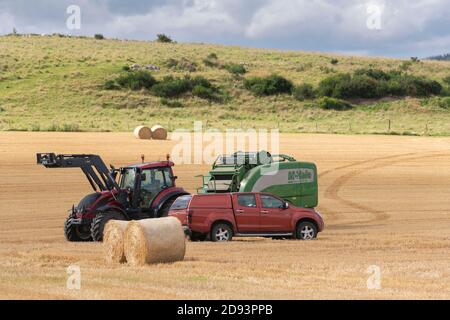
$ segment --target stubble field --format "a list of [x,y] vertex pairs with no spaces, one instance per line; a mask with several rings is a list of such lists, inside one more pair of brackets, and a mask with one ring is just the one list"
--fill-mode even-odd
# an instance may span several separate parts
[[[292,155],[298,159],[316,162],[319,169],[320,205],[327,227],[315,242],[277,241],[259,238],[236,240],[226,244],[202,243],[188,243],[185,261],[172,264],[135,267],[124,265],[109,265],[105,263],[101,243],[70,243],[65,241],[62,228],[68,209],[91,189],[82,172],[76,169],[48,170],[35,164],[35,152],[78,153],[99,153],[106,162],[118,166],[138,162],[143,152],[148,160],[163,159],[175,143],[135,140],[130,133],[81,133],[1,132],[0,137],[0,299],[123,299],[352,299],[356,298],[371,299],[450,299],[450,138],[401,137],[393,136],[281,135],[281,152]],[[200,182],[196,175],[207,172],[208,166],[180,165],[175,167],[179,185],[194,193]],[[67,267],[78,264],[81,271],[81,290],[67,290]],[[381,273],[381,288],[369,290],[367,284],[373,277],[373,266],[379,266]]]

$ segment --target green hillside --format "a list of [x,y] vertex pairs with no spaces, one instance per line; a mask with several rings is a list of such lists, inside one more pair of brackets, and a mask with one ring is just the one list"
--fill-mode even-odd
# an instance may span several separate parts
[[[448,84],[443,80],[450,76],[450,63],[437,61],[406,62],[394,59],[343,56],[315,53],[244,48],[203,44],[187,44],[108,40],[96,40],[92,38],[75,38],[55,36],[0,36],[0,130],[59,131],[127,131],[141,124],[162,124],[172,130],[178,128],[192,128],[193,120],[206,120],[209,128],[280,128],[282,132],[387,133],[390,121],[392,134],[413,134],[450,135],[450,98],[444,96],[448,91]],[[401,98],[387,97],[380,99],[349,99],[354,108],[344,111],[320,109],[320,99],[315,98],[299,101],[290,94],[257,97],[244,86],[244,79],[256,76],[280,75],[297,85],[308,83],[315,87],[325,78],[341,73],[351,73],[362,68],[372,68],[386,71],[401,70],[409,74],[439,81],[444,88],[441,95],[422,98],[405,97]],[[189,73],[193,77],[202,76],[210,81],[224,99],[218,100],[201,98],[189,92],[174,99],[162,99],[147,90],[133,90],[125,89],[107,90],[104,84],[128,72],[123,69],[135,64],[159,66],[160,71],[149,71],[158,82],[167,76],[182,77]],[[243,75],[234,75],[224,67],[231,64],[243,65],[247,73]]]

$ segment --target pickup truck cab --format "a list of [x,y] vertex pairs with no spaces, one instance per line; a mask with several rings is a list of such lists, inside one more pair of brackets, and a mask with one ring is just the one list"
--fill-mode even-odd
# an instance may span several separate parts
[[324,223],[320,214],[313,209],[295,207],[278,197],[267,193],[225,193],[217,194],[186,195],[180,197],[173,203],[168,215],[176,217],[180,220],[184,227],[190,234],[192,240],[204,240],[208,238],[213,241],[230,241],[233,236],[287,238],[293,238],[303,240],[313,240],[324,228]]

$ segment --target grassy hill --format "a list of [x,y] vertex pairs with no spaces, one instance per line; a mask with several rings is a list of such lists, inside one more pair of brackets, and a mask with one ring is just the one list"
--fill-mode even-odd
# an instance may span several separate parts
[[[282,132],[387,133],[390,121],[392,134],[413,134],[450,135],[450,108],[446,108],[448,99],[443,97],[413,98],[391,98],[351,101],[355,108],[345,111],[324,110],[318,107],[315,101],[299,101],[288,95],[257,97],[243,87],[243,78],[278,74],[290,80],[295,84],[309,83],[315,86],[323,79],[333,74],[351,72],[361,68],[375,68],[385,70],[395,70],[405,67],[405,61],[385,58],[355,57],[293,51],[283,51],[200,44],[187,44],[110,40],[96,40],[92,38],[75,38],[52,36],[0,36],[0,130],[61,131],[128,131],[138,125],[159,123],[166,126],[171,130],[178,128],[191,128],[194,120],[207,120],[207,126],[221,129],[228,128],[280,128]],[[225,102],[212,102],[188,95],[167,102],[145,90],[105,90],[104,83],[124,73],[123,68],[134,64],[144,65],[149,64],[158,66],[162,70],[150,72],[157,80],[169,75],[181,77],[187,74],[204,76],[229,96]],[[450,62],[424,61],[407,65],[408,73],[429,78],[444,83],[443,79],[450,76]],[[206,65],[203,60],[212,53],[216,54],[218,63],[222,65],[231,63],[243,64],[248,71],[243,77],[235,76],[223,68]],[[168,59],[185,60],[197,69],[191,73],[184,68],[171,67]]]

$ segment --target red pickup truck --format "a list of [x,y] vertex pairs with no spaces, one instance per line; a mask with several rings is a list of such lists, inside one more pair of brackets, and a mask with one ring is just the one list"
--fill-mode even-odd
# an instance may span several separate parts
[[213,241],[230,241],[234,236],[285,238],[289,237],[304,240],[316,239],[318,233],[324,229],[324,223],[320,214],[313,209],[299,208],[293,206],[276,196],[264,193],[227,193],[223,194],[189,195],[179,197],[174,203],[168,214],[179,219],[190,236],[192,240],[204,240],[208,238]]

